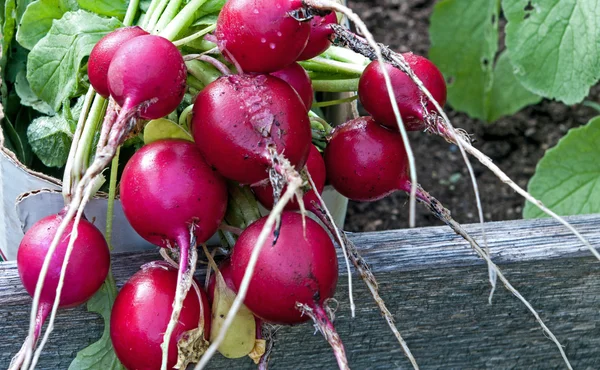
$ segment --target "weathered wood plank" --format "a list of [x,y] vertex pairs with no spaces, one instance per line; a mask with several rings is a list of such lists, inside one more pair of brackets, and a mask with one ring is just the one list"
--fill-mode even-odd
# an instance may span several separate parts
[[[524,306],[502,288],[496,293],[493,306],[487,304],[488,287],[486,266],[466,247],[466,243],[451,233],[448,228],[438,227],[351,235],[381,283],[381,293],[398,322],[398,326],[422,368],[466,369],[475,368],[524,368],[547,369],[564,367],[556,347],[547,339]],[[567,230],[551,220],[489,223],[486,230],[494,258],[512,282],[530,301],[564,345],[575,368],[597,368],[600,363],[600,309],[600,266]],[[356,369],[410,368],[366,290],[356,277],[357,318],[349,318],[345,276],[341,276],[337,297],[340,303],[336,324],[348,350],[350,364]],[[25,337],[30,298],[22,288],[13,262],[0,263],[0,367],[5,368]],[[65,311],[58,315],[53,341],[47,347],[39,367],[43,369],[66,369],[77,351],[98,338],[102,329],[102,322],[97,316],[79,308]],[[290,369],[305,368],[328,369],[335,368],[335,362],[328,347],[320,336],[313,336],[313,329],[307,324],[296,327],[280,329],[272,369]],[[145,262],[159,257],[156,253],[114,255],[113,263],[115,275],[120,285]],[[600,216],[581,216],[568,219],[595,245],[600,245]],[[248,359],[232,361],[217,357],[211,364],[212,369],[254,368]],[[479,236],[479,225],[467,225],[467,230]]]

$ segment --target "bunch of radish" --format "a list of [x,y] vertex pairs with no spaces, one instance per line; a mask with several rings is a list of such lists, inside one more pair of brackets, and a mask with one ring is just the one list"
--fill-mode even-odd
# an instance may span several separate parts
[[[118,167],[118,147],[149,120],[176,128],[177,135],[166,135],[143,146],[127,161],[118,186],[124,214],[136,233],[160,248],[164,261],[144,265],[123,287],[114,304],[110,330],[115,353],[126,369],[162,369],[183,368],[193,361],[203,368],[216,350],[231,358],[248,356],[264,365],[268,354],[260,334],[261,323],[295,325],[312,319],[333,348],[339,368],[349,368],[342,343],[332,324],[330,307],[339,277],[334,241],[343,249],[350,278],[349,262],[358,270],[407,356],[417,365],[378,292],[376,280],[354,245],[336,226],[320,195],[327,183],[347,198],[359,201],[376,201],[398,190],[411,193],[463,238],[489,263],[493,284],[496,276],[516,293],[483,249],[450,217],[450,213],[417,184],[411,171],[411,153],[404,131],[429,131],[460,142],[450,127],[444,124],[441,108],[446,102],[446,86],[442,74],[428,59],[412,54],[384,53],[385,65],[379,47],[337,25],[336,9],[356,20],[354,13],[334,2],[323,0],[228,0],[220,10],[213,34],[205,38],[216,46],[198,55],[171,41],[193,26],[194,14],[206,1],[188,1],[177,14],[168,2],[154,0],[140,25],[121,28],[103,37],[91,52],[87,71],[92,88],[86,101],[106,108],[93,162],[82,166],[76,142],[65,175],[65,209],[59,214],[41,220],[28,231],[19,250],[19,271],[27,291],[35,297],[29,337],[10,368],[27,367],[47,314],[59,307],[70,307],[88,300],[100,287],[109,272],[108,245],[101,233],[83,216],[85,205],[93,193],[99,176],[111,160]],[[330,130],[328,123],[311,111],[315,96],[310,75],[301,64],[326,52],[333,40],[378,61],[351,67],[362,72],[356,88],[360,101],[370,116],[356,117]],[[205,244],[218,231],[224,237],[223,262],[218,266]],[[205,259],[213,272],[207,292],[193,277],[199,259]],[[260,218],[256,200],[271,212]],[[95,134],[88,126],[77,131],[83,136]],[[202,30],[179,40],[198,38]],[[111,190],[116,191],[116,167]],[[309,210],[320,223],[306,217]],[[86,261],[94,260],[94,269],[89,268]],[[354,315],[354,304],[350,293],[350,308]]]

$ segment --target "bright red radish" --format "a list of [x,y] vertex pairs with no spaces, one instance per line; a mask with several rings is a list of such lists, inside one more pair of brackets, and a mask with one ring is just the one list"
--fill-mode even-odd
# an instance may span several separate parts
[[[152,262],[143,266],[140,271],[133,275],[121,289],[116,299],[112,310],[110,327],[111,339],[118,358],[127,369],[160,369],[161,359],[161,343],[173,310],[172,306],[176,290],[178,273],[176,269],[163,262]],[[192,288],[187,294],[175,329],[170,339],[167,368],[172,369],[177,362],[178,352],[177,344],[189,330],[198,329],[202,319],[204,323],[203,329],[204,339],[208,340],[210,332],[210,310],[205,293],[199,289]]]
[[310,26],[308,22],[295,19],[292,14],[297,13],[298,17],[302,17],[303,9],[303,4],[301,0],[230,0],[225,3],[218,17],[216,30],[217,44],[222,53],[244,72],[254,72],[267,73],[279,70],[294,62],[304,49],[307,43],[310,31]]
[[312,105],[314,92],[312,88],[312,83],[306,71],[299,64],[294,62],[288,66],[270,74],[283,80],[292,86],[301,98],[307,110],[310,110]]
[[332,186],[339,192],[350,199],[358,201],[372,201],[380,199],[398,190],[405,190],[409,187],[408,162],[402,139],[399,133],[378,124],[370,117],[359,117],[334,128],[325,151],[324,157],[327,170],[327,177]]
[[224,216],[227,203],[227,193],[224,179],[207,165],[194,143],[183,140],[170,139],[157,141],[143,147],[132,157],[124,168],[120,186],[121,201],[125,215],[132,226],[140,235],[153,244],[163,247],[189,247],[190,233],[189,228],[193,226],[194,233],[199,243],[203,243],[215,233]]
[[[311,177],[315,184],[318,192],[321,194],[324,188],[326,179],[326,170],[324,161],[322,155],[314,145],[312,145],[310,151],[308,159],[306,163],[306,167],[311,176]],[[260,203],[267,209],[271,209],[274,205],[273,190],[272,186],[268,184],[253,186],[252,189]],[[319,205],[319,201],[315,194],[313,189],[308,185],[308,189],[304,194],[303,199],[306,208],[310,210],[314,209],[313,202],[318,206]],[[295,199],[286,204],[285,210],[298,210],[299,206]],[[281,191],[284,192],[285,188]]]
[[[306,229],[303,228],[302,215],[294,212],[283,212],[281,218],[281,227],[277,242],[273,245],[273,231],[272,229],[259,256],[244,302],[255,315],[268,322],[286,324],[295,324],[308,320],[309,316],[303,316],[296,306],[297,301],[310,307],[321,306],[325,300],[333,296],[337,284],[338,270],[337,258],[334,246],[326,231],[315,221],[306,217]],[[233,249],[231,260],[231,269],[233,281],[238,290],[259,234],[268,218],[263,217],[243,231]]]
[[207,162],[225,177],[244,184],[253,184],[268,178],[268,170],[272,165],[269,147],[286,157],[294,167],[301,168],[305,163],[311,146],[311,129],[306,109],[300,98],[290,85],[275,77],[268,75],[230,75],[222,77],[208,85],[198,94],[194,106],[191,127],[195,141]]
[[[93,224],[82,218],[77,227],[78,236],[74,243],[66,270],[60,300],[59,307],[64,308],[74,307],[90,299],[102,285],[107,276],[110,266],[110,258],[108,246],[101,232]],[[29,295],[34,296],[37,284],[47,253],[59,226],[64,219],[63,214],[47,216],[35,223],[26,233],[19,246],[17,257],[17,267],[22,282]],[[70,221],[62,238],[55,249],[50,261],[41,294],[33,338],[33,343],[37,342],[44,322],[51,310],[56,297],[56,290],[59,283],[63,262],[68,247],[70,236],[73,230],[73,221]],[[15,357],[13,365],[18,367],[24,359],[25,354],[22,349]]]
[[187,71],[182,55],[173,43],[162,37],[155,35],[144,35],[133,38],[122,45],[116,52],[110,64],[108,71],[108,85],[111,95],[121,107],[123,111],[128,112],[143,104],[139,113],[140,117],[146,119],[155,119],[163,117],[175,110],[182,100],[185,92]]
[[329,37],[333,32],[330,25],[338,23],[336,12],[332,12],[327,15],[322,17],[320,16],[314,16],[311,22],[311,29],[308,42],[304,50],[297,59],[300,61],[310,59],[319,55],[328,49],[331,44]]
[[91,84],[98,94],[106,98],[110,95],[108,86],[107,76],[110,63],[117,50],[126,42],[135,37],[148,34],[149,33],[137,26],[120,28],[104,36],[94,47],[89,57],[88,66],[88,76]]
[[[427,125],[424,121],[429,112],[436,111],[433,103],[429,101],[412,80],[405,73],[389,64],[386,64],[386,69],[390,76],[394,93],[405,127],[409,131],[417,131],[425,129]],[[358,94],[361,102],[365,109],[376,121],[389,127],[398,129],[379,61],[373,61],[365,69],[359,81]],[[446,84],[443,76],[437,67],[426,58],[410,53],[401,54],[416,75],[430,92],[436,101],[442,106],[446,103]]]

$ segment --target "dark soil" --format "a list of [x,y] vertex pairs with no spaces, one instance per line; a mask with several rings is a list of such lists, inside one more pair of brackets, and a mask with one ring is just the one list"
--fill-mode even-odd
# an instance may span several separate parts
[[[544,100],[538,105],[527,107],[515,115],[501,119],[493,124],[486,124],[445,107],[454,126],[465,129],[475,141],[474,145],[489,157],[514,180],[522,187],[526,187],[529,180],[534,173],[536,165],[547,149],[555,145],[570,128],[582,125],[599,113],[583,105],[567,106],[558,102]],[[457,147],[449,144],[440,138],[416,132],[411,137],[411,144],[417,160],[418,182],[449,209],[456,220],[462,223],[477,222],[477,213],[471,184],[468,173]],[[422,55],[427,55],[429,44],[428,32],[429,20],[435,0],[383,0],[371,1],[349,0],[348,5],[364,20],[376,39],[400,52],[412,51]],[[349,231],[369,231],[402,228],[408,227],[408,197],[403,193],[397,193],[380,201],[369,203],[350,202],[345,227]],[[485,219],[489,221],[517,219],[522,217],[523,199],[495,177],[491,172],[473,160],[473,165],[481,195]],[[417,205],[417,226],[440,225],[439,221],[429,214],[425,207]],[[600,88],[594,87],[589,98],[597,101],[600,95]]]

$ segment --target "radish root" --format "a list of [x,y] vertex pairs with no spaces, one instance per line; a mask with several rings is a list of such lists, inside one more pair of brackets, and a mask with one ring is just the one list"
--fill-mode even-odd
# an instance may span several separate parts
[[350,370],[344,346],[332,322],[334,319],[334,311],[327,305],[332,299],[327,299],[323,305],[325,309],[316,303],[314,307],[310,307],[304,304],[296,303],[297,307],[303,314],[308,316],[313,320],[315,328],[321,333],[332,348],[340,370]]

